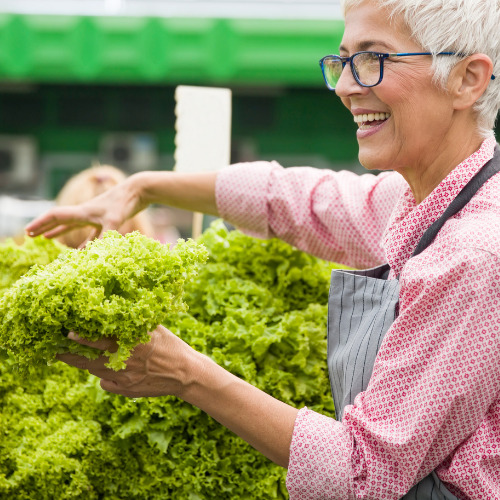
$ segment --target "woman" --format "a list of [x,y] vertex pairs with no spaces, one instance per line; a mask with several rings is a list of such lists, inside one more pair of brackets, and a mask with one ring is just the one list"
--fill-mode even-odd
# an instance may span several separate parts
[[[160,325],[151,335],[152,342],[137,349],[125,372],[112,373],[104,368],[104,358],[92,362],[67,354],[60,359],[100,376],[103,389],[133,397],[174,394],[204,410],[288,470],[287,483],[291,498],[450,499],[500,499],[500,282],[500,189],[499,162],[492,130],[500,101],[499,83],[492,74],[500,74],[499,0],[345,0],[345,30],[339,56],[329,56],[321,62],[327,85],[337,93],[358,123],[359,160],[367,168],[387,171],[377,176],[279,167],[265,162],[237,165],[213,174],[140,173],[79,209],[54,209],[28,226],[28,233],[55,236],[81,222],[93,224],[96,235],[119,224],[154,201],[221,216],[250,233],[263,237],[277,236],[316,255],[358,267],[383,266],[372,271],[334,274],[329,312],[328,363],[338,422],[304,408],[296,410],[251,387],[194,351]],[[103,349],[111,348],[109,340],[94,344]]]

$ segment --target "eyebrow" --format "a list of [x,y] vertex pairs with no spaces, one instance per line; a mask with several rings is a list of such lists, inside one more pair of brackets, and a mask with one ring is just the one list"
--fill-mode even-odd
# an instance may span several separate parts
[[[386,44],[385,42],[376,40],[367,40],[359,43],[360,44],[356,47],[360,51],[365,51],[370,49],[374,46],[381,46],[388,50],[390,52],[394,52],[393,48]],[[349,52],[345,46],[340,44],[339,51],[342,51]]]

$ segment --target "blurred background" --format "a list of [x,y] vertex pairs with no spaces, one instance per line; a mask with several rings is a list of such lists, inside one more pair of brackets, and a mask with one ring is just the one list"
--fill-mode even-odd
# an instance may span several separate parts
[[[357,148],[353,119],[333,93],[326,91],[317,61],[324,55],[337,52],[343,28],[338,0],[198,0],[0,0],[0,238],[21,233],[24,224],[50,206],[68,179],[94,164],[112,164],[128,174],[142,170],[171,170],[174,164],[175,107],[174,92],[177,85],[192,85],[228,87],[232,90],[232,162],[262,159],[278,161],[285,166],[308,165],[324,168],[362,170],[356,162]],[[158,232],[168,232],[172,226],[183,236],[188,236],[191,216],[186,212],[153,208],[152,219]]]

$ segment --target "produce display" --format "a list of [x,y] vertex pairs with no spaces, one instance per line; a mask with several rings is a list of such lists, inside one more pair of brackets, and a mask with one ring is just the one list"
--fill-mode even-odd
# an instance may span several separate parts
[[[232,433],[196,408],[174,397],[130,399],[102,391],[95,377],[59,362],[47,366],[31,357],[34,364],[29,378],[19,377],[20,358],[3,351],[0,364],[0,499],[174,499],[184,500],[227,499],[286,499],[285,470],[273,464]],[[222,222],[216,222],[195,242],[186,247],[194,256],[196,272],[180,275],[187,310],[172,310],[160,322],[196,349],[210,356],[223,367],[283,401],[297,407],[306,406],[327,415],[334,416],[326,363],[326,336],[327,298],[332,265],[301,252],[278,240],[259,240],[225,228]],[[66,259],[64,251],[62,259],[44,267],[37,267],[12,285],[3,296],[10,301],[29,279],[43,275],[47,283],[51,279],[48,270],[58,268]],[[201,246],[208,251],[208,263],[200,265]],[[89,336],[100,334],[89,330]]]

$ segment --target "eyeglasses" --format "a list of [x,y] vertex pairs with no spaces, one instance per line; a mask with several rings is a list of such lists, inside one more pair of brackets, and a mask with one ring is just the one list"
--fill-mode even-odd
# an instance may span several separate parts
[[[374,87],[382,82],[384,69],[384,60],[390,57],[400,57],[424,55],[433,55],[429,52],[401,53],[383,53],[368,51],[364,51],[356,53],[349,57],[343,57],[336,55],[328,55],[322,58],[319,62],[325,82],[329,90],[334,91],[337,85],[344,68],[348,62],[354,78],[359,85],[363,87]],[[464,54],[453,52],[441,52],[435,55],[444,56],[464,56]],[[493,74],[490,79],[494,80],[496,78]]]

